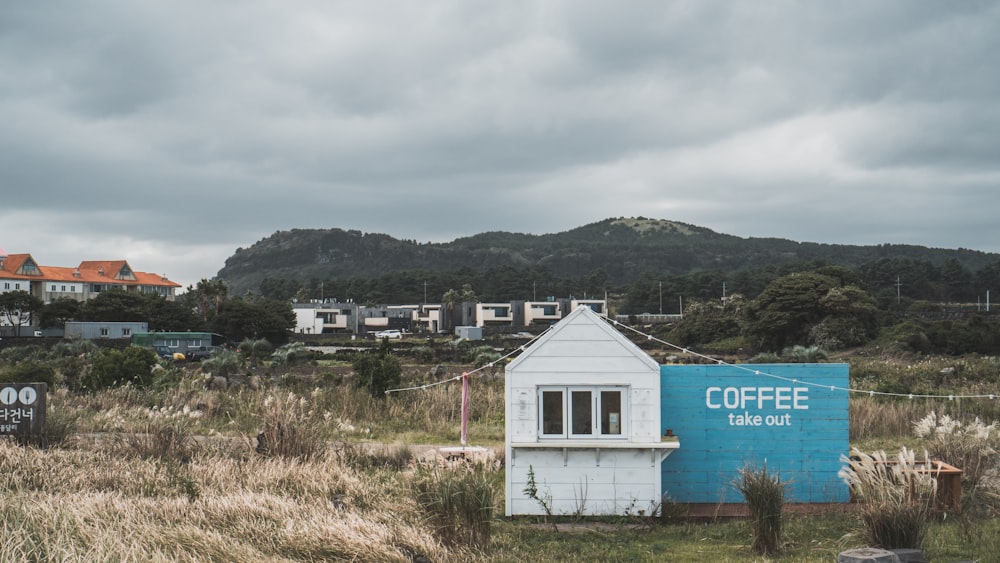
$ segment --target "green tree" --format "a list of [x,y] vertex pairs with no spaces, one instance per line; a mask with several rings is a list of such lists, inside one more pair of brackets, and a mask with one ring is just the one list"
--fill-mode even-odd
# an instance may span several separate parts
[[148,302],[142,294],[115,289],[103,291],[95,297],[83,303],[80,312],[80,318],[84,321],[111,322],[148,322],[148,312],[147,308]]
[[31,323],[33,313],[40,310],[43,305],[42,301],[26,291],[19,290],[4,293],[0,293],[0,313],[10,326],[15,327],[15,336],[21,336],[21,327]]
[[75,320],[79,314],[81,307],[81,303],[75,299],[66,297],[60,297],[43,306],[39,313],[39,326],[43,328],[50,328],[55,327],[64,328],[67,321]]
[[703,301],[693,301],[686,306],[684,316],[671,333],[671,337],[683,346],[693,346],[699,344],[705,344],[740,335],[742,329],[741,324],[742,311],[745,303],[742,297],[738,293],[728,297],[726,301],[717,300]]
[[249,338],[254,339],[264,338],[274,344],[281,345],[288,341],[290,331],[295,328],[295,315],[290,303],[267,298],[261,298],[254,300],[244,297],[228,299],[221,304],[218,314],[211,322],[211,326],[214,331],[224,335],[232,341],[242,341]]
[[202,320],[207,322],[217,315],[222,304],[226,299],[228,295],[228,287],[224,280],[219,279],[211,280],[203,278],[198,283],[196,287],[189,287],[187,293],[191,295],[198,312]]
[[204,328],[204,324],[185,303],[184,299],[178,302],[168,300],[163,296],[118,290],[107,290],[80,305],[78,319],[85,321],[108,322],[147,322],[150,330],[200,330]]
[[352,366],[355,373],[355,383],[357,387],[366,389],[373,398],[384,398],[385,391],[399,386],[401,378],[401,364],[398,358],[392,354],[391,347],[387,338],[383,338],[377,353],[363,352],[357,354],[352,362]]
[[454,326],[460,324],[461,320],[458,316],[458,309],[461,304],[467,302],[474,302],[478,301],[475,293],[472,288],[471,284],[465,283],[459,291],[453,288],[446,291],[442,297],[442,302],[447,312],[447,318],[451,320],[451,325]]
[[873,298],[856,285],[841,285],[848,277],[826,275],[815,272],[800,272],[776,279],[747,307],[745,328],[748,337],[756,340],[762,350],[777,352],[789,346],[814,344],[833,349],[862,343],[873,337],[877,326],[877,311]]

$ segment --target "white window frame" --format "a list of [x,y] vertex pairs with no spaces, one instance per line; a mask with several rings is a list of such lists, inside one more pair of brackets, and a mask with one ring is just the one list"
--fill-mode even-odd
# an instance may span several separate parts
[[[538,415],[537,433],[540,439],[597,440],[627,440],[629,436],[628,424],[630,387],[626,385],[616,386],[541,386],[537,387]],[[618,415],[618,433],[602,433],[602,421],[604,417],[602,397],[602,392],[619,392],[621,398],[620,411]],[[573,417],[574,411],[572,398],[574,392],[590,392],[590,424],[587,432],[575,432],[573,426]],[[560,404],[562,411],[561,432],[546,432],[544,393],[556,392],[561,394]]]

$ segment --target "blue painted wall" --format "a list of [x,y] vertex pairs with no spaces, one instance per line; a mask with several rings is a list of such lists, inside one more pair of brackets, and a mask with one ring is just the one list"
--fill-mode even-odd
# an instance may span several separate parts
[[[662,426],[679,437],[681,447],[664,460],[662,467],[662,490],[672,501],[690,503],[745,502],[732,484],[740,468],[751,465],[778,472],[787,484],[785,501],[823,503],[849,501],[848,488],[837,475],[842,465],[840,456],[849,452],[848,392],[849,368],[848,364],[747,364],[739,366],[719,365],[661,365]],[[786,381],[766,374],[797,381]]]

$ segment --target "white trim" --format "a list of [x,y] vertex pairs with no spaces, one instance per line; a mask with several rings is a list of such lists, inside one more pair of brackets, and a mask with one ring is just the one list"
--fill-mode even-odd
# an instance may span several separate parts
[[[537,435],[540,440],[572,440],[581,441],[585,440],[602,442],[607,440],[628,441],[630,437],[629,418],[631,387],[627,385],[572,385],[568,386],[550,385],[540,385],[536,387],[537,407]],[[621,396],[621,412],[619,412],[619,433],[601,433],[602,414],[601,393],[607,391],[619,392]],[[543,395],[547,392],[557,392],[561,394],[562,417],[562,433],[544,433],[544,404]],[[578,433],[573,432],[573,411],[572,397],[575,392],[586,392],[590,394],[590,432]]]

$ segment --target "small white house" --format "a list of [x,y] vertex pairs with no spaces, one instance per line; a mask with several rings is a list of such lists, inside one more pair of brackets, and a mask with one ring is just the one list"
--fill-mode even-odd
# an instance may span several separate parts
[[[661,503],[661,462],[680,444],[675,438],[662,438],[660,365],[588,307],[579,307],[550,329],[506,367],[506,515],[576,514],[601,515],[651,513]],[[534,498],[526,493],[533,474]]]

